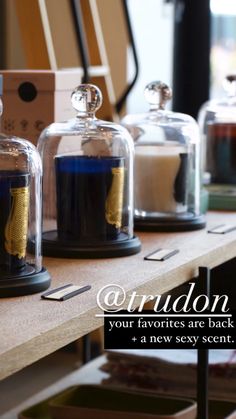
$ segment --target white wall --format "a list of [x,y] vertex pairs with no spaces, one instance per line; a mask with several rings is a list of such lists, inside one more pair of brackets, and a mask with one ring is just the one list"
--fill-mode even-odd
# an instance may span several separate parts
[[[129,0],[128,5],[137,48],[140,66],[140,74],[135,86],[128,97],[127,108],[127,113],[135,113],[147,110],[148,108],[143,95],[145,85],[151,81],[160,80],[170,85],[172,84],[172,66],[173,44],[173,4],[164,4],[164,0]],[[133,65],[132,54],[129,54],[128,65],[128,77],[132,79],[133,69]]]

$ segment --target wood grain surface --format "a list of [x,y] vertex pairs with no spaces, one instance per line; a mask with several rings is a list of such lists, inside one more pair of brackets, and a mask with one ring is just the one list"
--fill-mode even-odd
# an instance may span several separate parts
[[[102,319],[94,316],[99,312],[96,300],[97,292],[105,285],[113,283],[123,286],[126,291],[136,290],[139,294],[162,294],[183,283],[197,275],[199,266],[214,267],[236,256],[236,230],[224,235],[208,234],[206,229],[194,232],[176,233],[145,233],[139,234],[142,244],[142,252],[134,256],[113,259],[93,260],[76,260],[45,258],[43,263],[48,269],[52,278],[52,288],[71,283],[83,286],[89,284],[93,287],[90,291],[63,302],[59,302],[40,299],[40,294],[29,296],[0,300],[0,334],[1,332],[0,349],[0,380],[8,376],[97,328],[102,325]],[[163,262],[145,261],[143,257],[161,247],[173,249],[179,249],[179,253],[171,258]],[[213,212],[208,215],[208,222],[207,229],[225,223],[236,224],[236,217],[234,212],[222,213]]]

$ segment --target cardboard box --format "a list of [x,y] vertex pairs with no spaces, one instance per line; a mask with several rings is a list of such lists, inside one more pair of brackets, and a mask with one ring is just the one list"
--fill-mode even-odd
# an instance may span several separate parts
[[53,122],[66,120],[75,116],[76,114],[72,107],[70,99],[72,91],[81,83],[82,73],[81,67],[76,69],[68,69],[55,71],[47,70],[6,70],[0,72],[3,76],[3,106],[2,131],[8,135],[15,135],[29,140],[36,145],[39,135],[44,128]]

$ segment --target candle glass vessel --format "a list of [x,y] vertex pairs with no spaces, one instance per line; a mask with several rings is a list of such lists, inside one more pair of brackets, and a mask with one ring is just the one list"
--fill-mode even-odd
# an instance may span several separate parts
[[159,81],[150,83],[145,87],[145,97],[149,105],[149,112],[136,115],[127,115],[122,122],[132,135],[135,148],[134,181],[135,216],[135,228],[142,230],[175,231],[200,229],[205,227],[205,219],[200,210],[200,147],[199,130],[196,122],[191,116],[165,110],[166,102],[171,99],[171,89],[165,84]]
[[[16,137],[10,137],[0,133],[0,248],[0,297],[9,297],[35,293],[46,290],[50,284],[50,276],[46,269],[42,267],[41,243],[41,228],[42,192],[41,188],[42,182],[42,166],[40,156],[36,148],[29,142],[23,139]],[[0,102],[0,114],[2,111],[2,106]],[[33,239],[34,247],[30,246]]]
[[199,115],[199,123],[201,131],[202,143],[202,156],[203,168],[209,179],[209,185],[208,187],[210,199],[210,208],[215,209],[223,209],[236,210],[236,75],[232,74],[227,76],[223,82],[223,85],[226,92],[226,96],[220,99],[211,100],[205,103],[200,110]]
[[44,130],[39,139],[38,148],[42,157],[44,171],[43,194],[44,199],[43,238],[43,253],[50,256],[88,258],[95,257],[114,257],[130,255],[139,252],[141,247],[139,239],[133,234],[133,160],[134,150],[132,138],[126,128],[114,123],[100,120],[95,117],[95,113],[102,104],[102,94],[96,86],[89,84],[82,84],[75,89],[71,98],[73,106],[77,112],[77,116],[71,120],[59,123],[54,123]]

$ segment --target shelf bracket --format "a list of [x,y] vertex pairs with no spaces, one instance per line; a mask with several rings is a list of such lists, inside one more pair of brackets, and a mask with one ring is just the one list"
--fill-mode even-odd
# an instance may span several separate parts
[[[209,385],[208,381],[209,365],[209,349],[198,349],[198,353],[197,376],[197,419],[208,419],[209,415],[208,410],[208,389]],[[211,272],[209,268],[205,267],[199,267],[199,278],[203,283],[203,291],[208,297],[210,302],[211,287],[210,286],[211,276]]]

